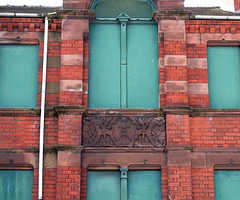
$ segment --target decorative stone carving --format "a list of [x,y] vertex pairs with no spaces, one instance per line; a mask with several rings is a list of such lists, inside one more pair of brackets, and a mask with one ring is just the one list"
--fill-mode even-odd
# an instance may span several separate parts
[[155,118],[151,117],[84,117],[83,122],[83,145],[86,147],[163,147],[166,143],[165,119],[162,117]]

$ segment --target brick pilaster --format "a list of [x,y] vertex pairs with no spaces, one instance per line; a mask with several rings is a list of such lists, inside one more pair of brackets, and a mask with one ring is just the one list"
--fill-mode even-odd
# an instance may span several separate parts
[[62,19],[61,52],[61,59],[60,80],[60,84],[59,105],[83,105],[83,72],[84,58],[83,54],[84,48],[84,33],[89,31],[89,19]]
[[171,16],[164,16],[160,14],[158,23],[159,29],[159,55],[160,77],[160,97],[161,105],[174,106],[183,106],[188,105],[188,93],[187,74],[186,39],[185,24],[185,20],[177,19]]

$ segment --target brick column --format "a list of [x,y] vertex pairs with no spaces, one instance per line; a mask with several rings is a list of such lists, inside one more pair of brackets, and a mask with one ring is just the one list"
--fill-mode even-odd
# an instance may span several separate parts
[[169,199],[180,200],[187,200],[192,199],[192,187],[191,154],[190,150],[187,150],[190,144],[189,115],[166,115],[166,123],[167,145],[167,163],[168,169],[167,167],[168,181],[168,195]]
[[175,17],[176,13],[168,14],[161,12],[155,15],[158,21],[159,33],[159,55],[160,77],[160,95],[161,105],[174,106],[184,106],[188,105],[188,95],[187,72],[186,39],[185,22],[184,18]]
[[83,36],[85,32],[89,32],[89,19],[62,19],[61,52],[61,61],[60,80],[60,84],[59,105],[83,105],[83,99],[82,95],[83,91],[83,45],[84,47],[83,40]]
[[81,152],[80,150],[76,150],[74,151],[59,151],[58,154],[57,178],[56,191],[56,200],[80,199],[80,194],[81,174]]
[[59,147],[57,161],[56,198],[57,200],[72,199],[80,199],[81,181],[81,149],[82,127],[82,114],[83,110],[79,109],[76,107],[69,107],[63,106],[65,107],[58,107],[59,111],[58,142]]

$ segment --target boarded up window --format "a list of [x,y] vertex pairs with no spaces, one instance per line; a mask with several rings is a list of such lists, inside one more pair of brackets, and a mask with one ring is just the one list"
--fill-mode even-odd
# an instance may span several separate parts
[[3,200],[32,200],[33,182],[33,171],[31,170],[0,170],[0,199]]
[[127,188],[127,192],[121,188],[121,184],[120,173],[119,171],[88,171],[87,178],[87,200],[121,200],[121,195],[130,200],[162,200],[161,179],[161,171],[157,170],[140,170],[138,171],[128,171]]
[[240,170],[215,170],[214,175],[214,180],[215,196],[215,200],[234,200],[239,199],[240,195]]
[[209,94],[210,108],[240,108],[240,47],[207,47],[208,63],[208,70],[209,90]]
[[37,105],[38,68],[39,56],[39,49],[38,45],[0,45],[0,103],[0,107],[36,107]]

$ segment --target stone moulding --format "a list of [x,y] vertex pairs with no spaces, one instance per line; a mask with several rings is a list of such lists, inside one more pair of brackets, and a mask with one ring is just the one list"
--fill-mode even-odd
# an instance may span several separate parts
[[105,117],[95,116],[93,117],[84,117],[83,122],[83,146],[86,147],[139,147],[143,148],[162,147],[166,146],[166,142],[165,117],[125,117],[121,116],[117,117]]

